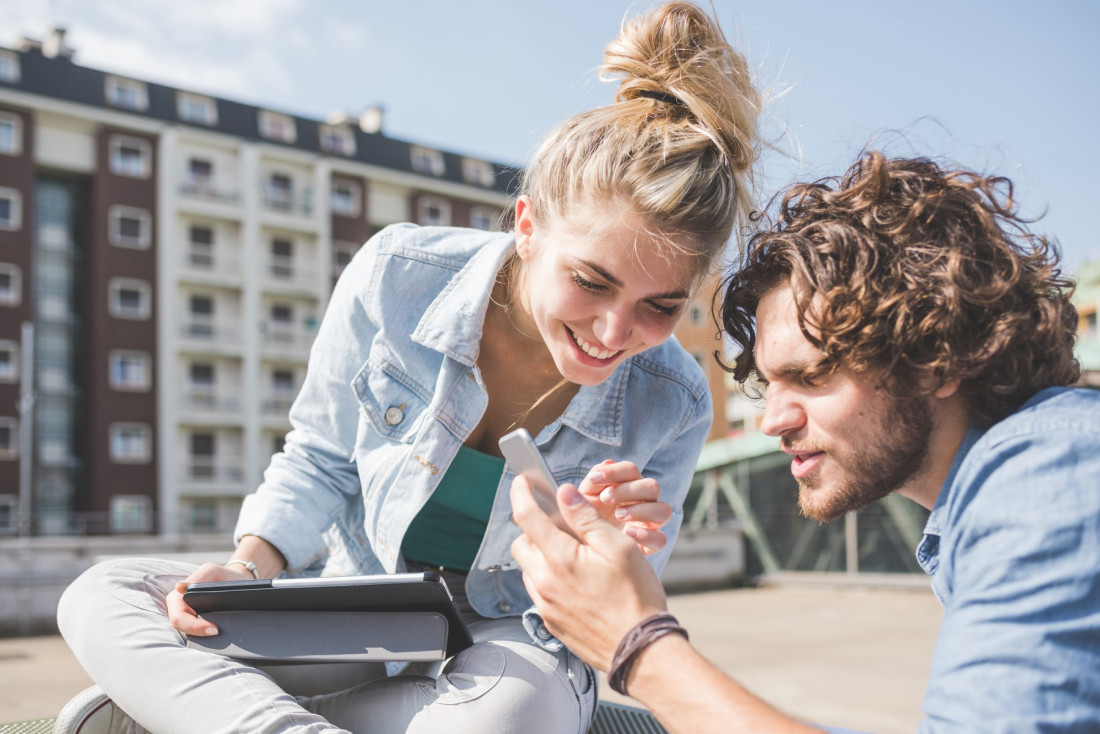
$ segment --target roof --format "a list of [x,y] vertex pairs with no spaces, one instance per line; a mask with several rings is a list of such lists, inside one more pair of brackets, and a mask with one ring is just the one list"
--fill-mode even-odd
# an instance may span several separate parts
[[[412,169],[412,147],[428,147],[389,137],[381,133],[367,133],[355,124],[344,125],[355,137],[355,154],[342,155],[321,149],[319,131],[324,122],[279,111],[121,75],[81,66],[64,56],[47,57],[36,44],[29,44],[25,50],[14,51],[20,58],[20,78],[13,83],[0,80],[0,89],[10,88],[29,93],[207,131],[212,131],[232,136],[411,173],[430,179],[447,181],[474,186],[463,178],[463,159],[469,157],[441,150],[446,168],[442,175],[435,176]],[[149,104],[145,110],[121,109],[107,103],[105,90],[107,77],[131,79],[145,85]],[[208,126],[183,120],[178,116],[177,95],[181,91],[214,100],[217,107],[217,123]],[[295,143],[284,143],[260,135],[258,117],[261,110],[277,112],[293,119],[297,130]],[[504,164],[487,161],[494,173],[494,185],[485,189],[511,195],[518,189],[521,170]]]

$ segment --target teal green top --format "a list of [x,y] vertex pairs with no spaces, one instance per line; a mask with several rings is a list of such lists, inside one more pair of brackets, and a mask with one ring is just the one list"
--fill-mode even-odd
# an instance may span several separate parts
[[402,542],[402,554],[407,559],[468,572],[477,554],[487,527],[497,488],[504,470],[505,460],[461,445],[458,452],[431,497],[413,520]]

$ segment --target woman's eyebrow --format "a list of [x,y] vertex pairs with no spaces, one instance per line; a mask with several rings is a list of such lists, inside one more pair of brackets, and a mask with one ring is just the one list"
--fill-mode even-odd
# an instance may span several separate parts
[[[621,288],[624,284],[621,280],[614,276],[601,266],[595,263],[582,259],[577,258],[579,262],[596,273],[602,278],[617,288]],[[676,290],[647,297],[652,300],[668,300],[687,299],[689,295],[687,290]]]

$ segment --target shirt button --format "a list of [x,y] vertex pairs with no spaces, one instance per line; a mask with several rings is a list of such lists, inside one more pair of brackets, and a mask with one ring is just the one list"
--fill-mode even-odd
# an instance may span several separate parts
[[384,418],[387,425],[393,426],[402,422],[404,416],[402,408],[397,406],[391,406],[385,411]]
[[511,612],[514,606],[509,602],[505,600],[502,600],[497,604],[498,610],[506,614]]
[[544,640],[548,640],[552,638],[551,634],[544,624],[540,624],[536,629],[536,634],[540,639]]

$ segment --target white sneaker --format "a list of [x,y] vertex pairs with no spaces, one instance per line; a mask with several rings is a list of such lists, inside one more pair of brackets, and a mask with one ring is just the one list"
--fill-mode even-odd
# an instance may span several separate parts
[[147,731],[139,726],[117,706],[110,699],[99,686],[92,686],[73,697],[63,708],[54,723],[53,734],[116,734],[122,732],[136,734]]

